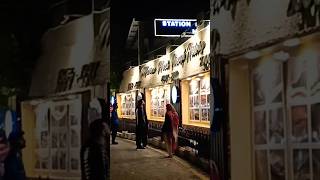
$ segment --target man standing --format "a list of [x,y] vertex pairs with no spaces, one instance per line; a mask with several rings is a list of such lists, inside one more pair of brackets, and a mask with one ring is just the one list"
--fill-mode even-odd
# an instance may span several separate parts
[[136,110],[136,141],[137,149],[144,149],[147,145],[148,125],[148,121],[145,109],[145,105],[144,100],[140,99],[138,102]]
[[111,121],[112,137],[112,144],[117,144],[119,143],[115,141],[117,134],[119,123],[119,121],[117,111],[118,107],[116,101],[113,105],[113,107],[111,113]]
[[110,168],[110,164],[108,152],[109,144],[106,144],[106,138],[109,138],[110,131],[108,126],[106,122],[102,119],[97,119],[90,124],[90,136],[86,143],[81,147],[81,166],[82,180],[109,180]]

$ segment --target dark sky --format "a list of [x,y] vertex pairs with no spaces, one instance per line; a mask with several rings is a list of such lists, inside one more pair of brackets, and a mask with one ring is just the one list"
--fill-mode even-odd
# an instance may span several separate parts
[[111,4],[111,59],[112,63],[119,62],[119,58],[121,58],[121,54],[124,52],[124,48],[128,33],[132,20],[132,18],[136,18],[136,20],[152,20],[155,18],[196,18],[198,13],[203,10],[208,11],[210,8],[210,0],[200,0],[196,1],[180,0],[161,0],[157,1],[151,0],[143,0],[129,1],[113,0]]

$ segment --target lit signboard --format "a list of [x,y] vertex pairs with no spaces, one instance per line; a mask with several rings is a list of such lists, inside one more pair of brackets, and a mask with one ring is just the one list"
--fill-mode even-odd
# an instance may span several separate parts
[[186,36],[190,36],[194,35],[197,27],[197,20],[195,19],[155,19],[154,22],[154,26],[155,36],[175,37],[178,37],[182,35],[183,34]]

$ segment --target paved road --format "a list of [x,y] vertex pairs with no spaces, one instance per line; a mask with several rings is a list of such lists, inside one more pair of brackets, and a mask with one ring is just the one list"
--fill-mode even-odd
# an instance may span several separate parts
[[151,148],[149,148],[142,150],[135,150],[135,142],[127,140],[118,138],[119,145],[111,145],[111,180],[196,180],[209,179],[209,177],[204,174],[200,171],[193,168],[187,163],[181,159],[176,157],[172,159],[165,158],[166,154],[162,151]]

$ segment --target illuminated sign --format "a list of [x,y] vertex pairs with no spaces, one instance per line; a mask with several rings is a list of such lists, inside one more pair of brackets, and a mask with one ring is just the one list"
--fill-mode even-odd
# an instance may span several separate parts
[[197,20],[195,19],[155,19],[154,22],[154,26],[155,36],[163,36],[170,37],[174,36],[178,37],[184,34],[184,36],[191,36],[195,34],[197,26]]
[[178,91],[176,86],[173,86],[171,91],[171,95],[172,101],[174,104],[177,102],[178,96]]
[[115,97],[113,96],[111,96],[111,100],[110,101],[111,105],[114,105],[115,101]]

